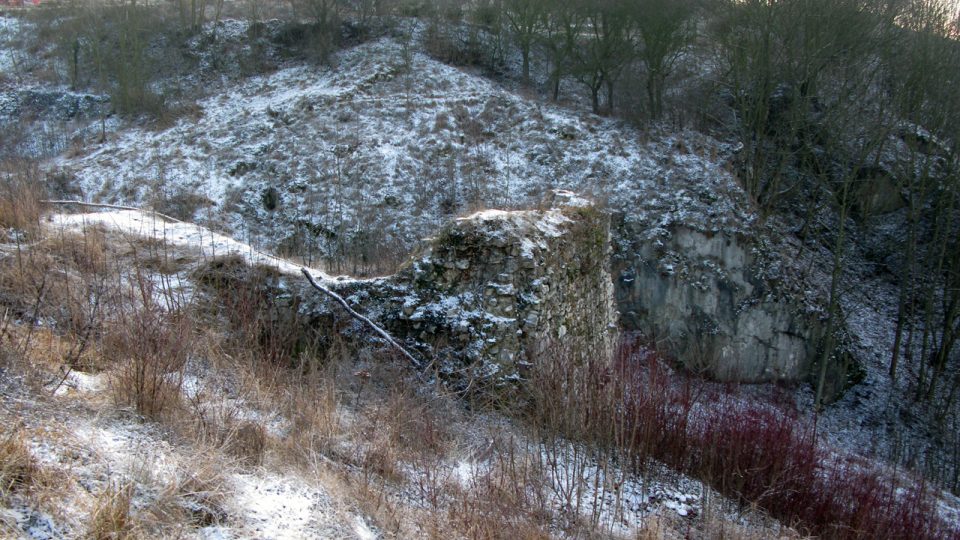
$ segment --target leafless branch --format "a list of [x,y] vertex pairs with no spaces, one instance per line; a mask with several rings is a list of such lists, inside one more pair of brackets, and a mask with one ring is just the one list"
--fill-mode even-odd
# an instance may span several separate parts
[[423,363],[410,353],[396,340],[387,332],[371,320],[352,309],[343,297],[342,297],[328,288],[321,285],[316,281],[311,273],[305,268],[301,268],[301,271],[313,287],[335,301],[345,309],[349,315],[366,325],[409,360],[413,366],[417,369],[418,375],[423,369]]

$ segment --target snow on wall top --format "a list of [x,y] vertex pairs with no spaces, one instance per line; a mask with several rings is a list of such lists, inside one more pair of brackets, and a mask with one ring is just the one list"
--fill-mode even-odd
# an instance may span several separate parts
[[549,237],[557,237],[563,233],[558,226],[571,221],[560,209],[555,208],[544,212],[534,211],[507,211],[492,209],[484,210],[456,220],[459,223],[467,224],[481,222],[493,225],[489,229],[491,233],[496,234],[507,232],[523,235],[533,232],[538,232]]

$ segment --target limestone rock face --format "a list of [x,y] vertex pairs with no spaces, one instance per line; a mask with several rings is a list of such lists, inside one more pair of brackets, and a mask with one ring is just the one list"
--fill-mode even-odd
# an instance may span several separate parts
[[[742,382],[800,381],[811,378],[824,330],[817,309],[805,305],[785,292],[763,269],[765,262],[750,239],[740,234],[703,232],[682,226],[672,226],[667,234],[654,241],[641,242],[617,258],[615,266],[617,298],[624,330],[639,330],[657,343],[658,347],[693,371],[719,380]],[[844,369],[831,370],[828,393],[840,392],[845,383]]]

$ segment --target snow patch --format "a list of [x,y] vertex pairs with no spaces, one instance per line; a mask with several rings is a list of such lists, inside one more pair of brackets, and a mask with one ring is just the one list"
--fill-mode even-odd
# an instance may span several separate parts
[[62,396],[67,394],[72,390],[84,394],[98,393],[107,388],[107,379],[104,373],[90,374],[75,370],[71,370],[67,375],[63,382],[55,391],[55,395]]
[[[113,210],[101,212],[76,214],[57,213],[50,216],[50,222],[53,228],[79,233],[82,233],[89,228],[100,225],[121,233],[162,241],[168,245],[193,248],[199,251],[201,256],[213,258],[219,256],[238,255],[244,258],[248,264],[268,266],[288,275],[299,275],[303,266],[287,260],[255,250],[248,244],[243,243],[199,225],[182,222],[167,221],[153,213],[136,210]],[[315,269],[311,269],[312,273],[323,281],[343,281],[351,279],[343,276],[335,278]]]
[[236,496],[234,501],[235,513],[245,518],[246,524],[237,532],[244,536],[260,538],[266,540],[281,540],[318,539],[326,537],[321,518],[333,514],[332,503],[328,495],[320,489],[308,485],[298,478],[277,476],[265,474],[236,474],[233,480]]
[[473,221],[477,220],[482,221],[500,220],[508,217],[512,214],[506,211],[493,209],[489,209],[487,210],[480,211],[463,218],[458,218],[458,221]]
[[356,515],[355,521],[354,530],[359,540],[376,540],[378,536],[366,523],[362,517]]

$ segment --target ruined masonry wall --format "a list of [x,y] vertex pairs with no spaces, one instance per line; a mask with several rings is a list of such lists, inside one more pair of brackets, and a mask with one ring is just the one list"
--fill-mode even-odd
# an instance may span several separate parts
[[378,285],[394,291],[385,302],[380,320],[395,335],[434,355],[444,376],[502,385],[523,379],[526,370],[544,354],[563,354],[580,363],[588,359],[610,359],[616,343],[618,323],[610,268],[609,218],[581,199],[561,192],[550,211],[484,211],[456,221],[427,242],[424,249],[403,270]]

